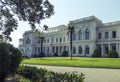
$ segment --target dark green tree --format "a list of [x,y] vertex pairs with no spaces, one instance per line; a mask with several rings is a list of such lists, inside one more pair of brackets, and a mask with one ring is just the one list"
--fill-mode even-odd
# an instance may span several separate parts
[[64,57],[68,57],[68,51],[63,51],[61,56]]
[[110,50],[107,55],[108,58],[118,58],[119,57],[118,53],[114,50]]
[[39,40],[40,40],[41,50],[40,57],[43,57],[44,56],[43,47],[43,43],[45,39],[45,37],[43,36],[38,36]]
[[44,18],[49,18],[50,16],[54,14],[54,6],[47,0],[0,0],[0,30],[6,38],[11,40],[12,39],[8,36],[12,33],[11,32],[17,29],[18,23],[17,21],[20,20],[24,21],[28,21],[30,25],[33,28],[31,29],[35,29],[36,28],[36,24],[40,24],[41,20],[46,19]]
[[14,47],[10,44],[3,42],[1,42],[0,45],[0,82],[4,82],[4,79],[9,75],[14,74],[17,70],[22,59],[22,55],[20,51],[16,48]]
[[70,49],[71,59],[72,61],[72,42],[74,30],[74,26],[68,25],[68,29],[67,27],[68,31],[68,34],[70,38]]
[[92,57],[101,57],[101,54],[99,50],[97,49],[95,49],[92,55]]

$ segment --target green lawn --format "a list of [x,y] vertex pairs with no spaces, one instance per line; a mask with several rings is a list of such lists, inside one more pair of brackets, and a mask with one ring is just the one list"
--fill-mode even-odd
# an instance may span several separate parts
[[26,59],[22,61],[22,64],[31,64],[40,65],[44,65],[59,66],[66,66],[79,67],[83,67],[98,68],[113,68],[120,69],[120,58],[80,58],[74,57],[73,60],[70,60],[70,58],[36,58]]

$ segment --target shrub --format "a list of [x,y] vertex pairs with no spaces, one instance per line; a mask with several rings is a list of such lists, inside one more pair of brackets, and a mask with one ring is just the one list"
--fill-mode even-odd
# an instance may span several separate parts
[[0,44],[0,82],[3,82],[5,78],[9,75],[10,75],[14,74],[17,70],[17,68],[18,68],[20,63],[22,59],[22,54],[17,48],[13,47],[14,46],[8,43],[2,42]]
[[67,51],[63,51],[61,56],[64,57],[68,57],[68,52]]
[[53,54],[54,57],[58,57],[58,54],[56,53]]
[[107,55],[107,57],[112,58],[118,58],[119,57],[117,52],[113,50],[110,50]]
[[22,58],[24,59],[28,59],[30,58],[26,55],[22,55]]
[[101,57],[101,55],[98,49],[95,49],[92,55],[92,57]]
[[45,57],[44,51],[43,53],[42,51],[39,55],[39,57]]
[[60,73],[46,70],[46,69],[41,68],[39,69],[35,67],[25,66],[21,66],[18,71],[18,74],[23,76],[24,77],[25,77],[29,79],[33,82],[84,82],[84,80],[85,78],[83,73],[79,74],[76,72],[70,73],[64,72],[66,73]]

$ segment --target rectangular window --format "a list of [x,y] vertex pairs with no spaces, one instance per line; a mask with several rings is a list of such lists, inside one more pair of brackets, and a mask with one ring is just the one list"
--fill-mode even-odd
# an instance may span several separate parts
[[63,42],[65,42],[65,36],[63,39]]
[[58,38],[56,38],[56,43],[58,43]]
[[108,39],[109,37],[109,33],[107,32],[105,32],[105,39]]
[[112,31],[112,38],[116,38],[116,31]]
[[47,43],[49,43],[49,39],[47,39]]
[[73,37],[72,38],[74,42],[76,39],[76,33],[73,33]]
[[52,43],[54,43],[54,39],[52,37],[51,42]]
[[52,53],[56,52],[55,51],[55,47],[53,45],[52,49]]
[[62,38],[60,38],[60,44],[62,42]]
[[102,39],[102,33],[99,33],[98,35],[98,39]]

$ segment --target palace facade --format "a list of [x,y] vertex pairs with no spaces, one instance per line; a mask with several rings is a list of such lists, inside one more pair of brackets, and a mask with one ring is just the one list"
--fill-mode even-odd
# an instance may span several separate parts
[[[73,56],[82,57],[91,57],[92,54],[95,49],[99,49],[102,56],[102,57],[106,57],[109,50],[114,50],[118,52],[119,55],[120,53],[120,21],[111,22],[107,23],[102,23],[102,21],[96,17],[94,16],[89,16],[91,17],[82,18],[77,20],[69,21],[69,25],[71,25],[75,27],[75,30],[73,34],[73,52],[72,50]],[[48,28],[48,30],[43,32],[44,34],[45,40],[43,44],[43,50],[45,54],[45,56],[51,56],[55,53],[58,53],[59,57],[61,55],[63,51],[68,51],[68,52],[70,56],[70,42],[69,37],[67,33],[68,30],[66,29],[68,28],[67,25],[59,25],[59,26]],[[38,38],[39,34],[31,30],[30,31],[26,31],[23,35],[23,38],[19,40],[19,48],[23,54],[24,54],[30,57],[38,56],[41,51],[40,41]],[[119,56],[120,58],[120,55]]]

